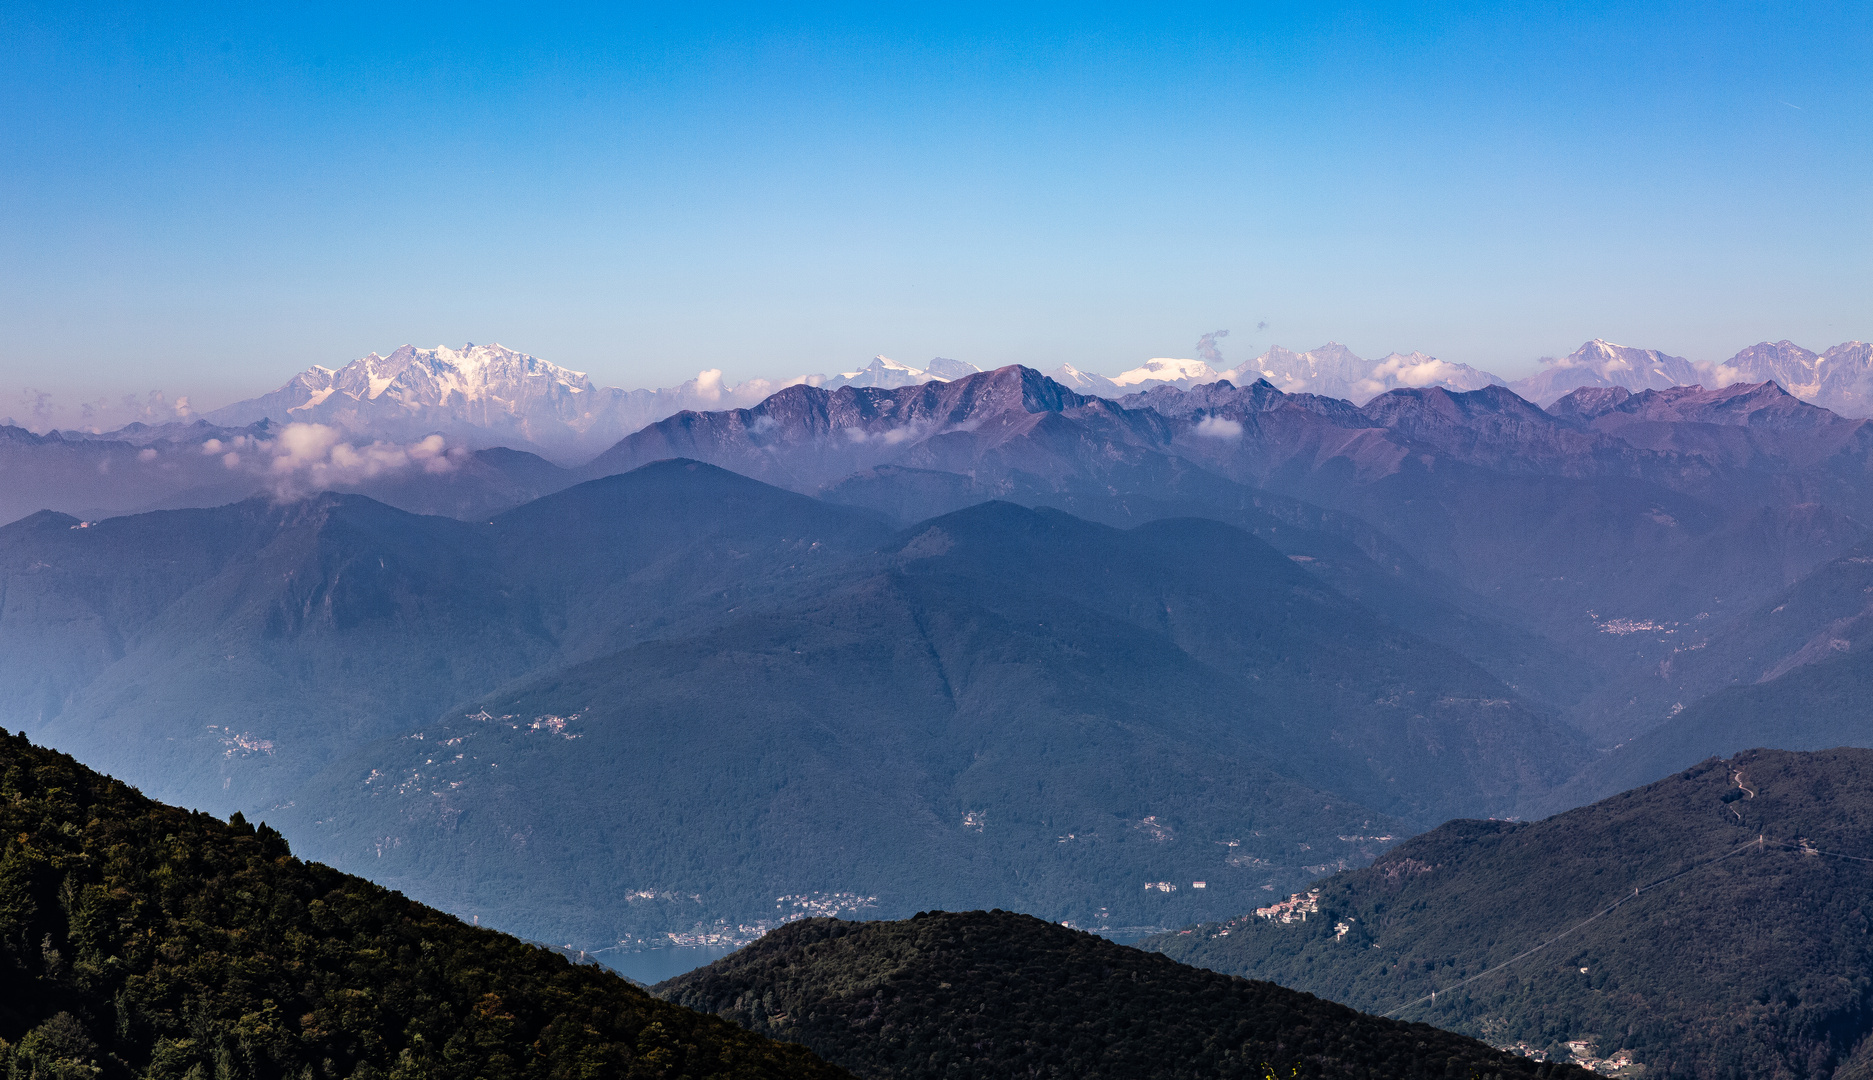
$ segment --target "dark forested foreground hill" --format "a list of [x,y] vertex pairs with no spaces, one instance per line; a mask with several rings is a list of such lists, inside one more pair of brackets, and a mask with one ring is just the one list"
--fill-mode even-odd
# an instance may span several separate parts
[[277,832],[162,805],[19,736],[0,738],[0,1074],[48,1080],[107,1078],[632,1077],[837,1077],[846,1075],[803,1049],[743,1033],[725,1022],[657,1000],[617,977],[495,932],[475,928],[363,880],[291,857]]
[[1250,916],[1151,939],[1146,946],[1214,970],[1273,980],[1354,1005],[1470,1033],[1499,1044],[1521,1041],[1552,1049],[1565,1040],[1592,1038],[1603,1055],[1629,1048],[1653,1077],[1841,1077],[1873,1074],[1873,751],[1840,749],[1808,753],[1757,750],[1708,761],[1654,784],[1539,822],[1457,821],[1400,845],[1369,867],[1322,880],[1315,913],[1290,923]]
[[1008,1077],[1138,1080],[1319,1077],[1393,1079],[1586,1076],[1571,1066],[1539,1064],[1426,1025],[1381,1019],[1280,986],[1210,973],[1018,913],[924,913],[906,921],[857,923],[824,918],[795,923],[720,961],[657,987],[668,1000],[722,1015],[759,1033],[798,1041],[867,1080],[998,1080]]

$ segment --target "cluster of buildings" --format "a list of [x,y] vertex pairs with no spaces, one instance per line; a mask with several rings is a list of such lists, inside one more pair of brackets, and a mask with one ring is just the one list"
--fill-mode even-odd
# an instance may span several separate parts
[[1292,894],[1288,900],[1256,909],[1254,913],[1257,917],[1277,921],[1286,924],[1306,921],[1308,915],[1319,912],[1319,889],[1313,889],[1304,894],[1298,893]]
[[[1621,1049],[1605,1058],[1598,1057],[1596,1040],[1588,1038],[1565,1041],[1563,1045],[1568,1054],[1567,1061],[1601,1075],[1630,1078],[1644,1076],[1644,1066],[1635,1061],[1632,1050]],[[1497,1047],[1502,1050],[1538,1061],[1550,1060],[1548,1052],[1524,1041]]]
[[[815,917],[835,917],[843,913],[856,913],[877,906],[877,897],[847,892],[788,895],[776,897],[774,917],[734,925],[723,921],[710,925],[698,923],[689,930],[622,936],[611,949],[633,952],[671,947],[704,946],[738,948],[751,943],[775,928],[797,920]],[[701,901],[701,896],[640,888],[625,894],[625,900]]]

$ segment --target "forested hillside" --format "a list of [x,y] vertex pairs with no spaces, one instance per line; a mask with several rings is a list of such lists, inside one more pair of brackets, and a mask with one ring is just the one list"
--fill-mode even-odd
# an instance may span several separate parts
[[1519,1078],[1585,1076],[1572,1066],[1540,1064],[1422,1024],[1385,1020],[1277,986],[1207,972],[1024,915],[999,911],[928,912],[905,921],[858,923],[823,918],[789,925],[733,955],[656,988],[670,1000],[725,1016],[757,1032],[799,1041],[868,1080],[1000,1080],[1015,1077],[1085,1080],[1216,1080],[1315,1077],[1409,1080],[1434,1077]]
[[738,929],[778,917],[777,897],[868,898],[867,915],[901,918],[923,908],[1015,907],[1089,926],[1171,926],[1227,916],[1261,896],[1373,858],[1394,838],[1463,814],[1490,814],[1564,779],[1588,748],[1484,671],[1328,590],[1283,553],[1240,529],[1204,520],[1162,521],[1122,531],[1057,512],[989,502],[908,529],[806,595],[751,602],[702,635],[670,637],[514,684],[398,739],[369,744],[294,793],[274,818],[305,849],[457,912],[478,913],[534,937],[599,949],[705,925]]
[[295,859],[277,832],[163,805],[19,736],[0,735],[0,1065],[0,1074],[37,1080],[263,1078],[819,1077],[846,1075],[800,1048],[749,1035],[720,1020],[661,1002],[616,976],[498,933],[469,926],[359,878]]
[[1819,1077],[1860,1075],[1873,1058],[1873,750],[1838,749],[1809,753],[1756,750],[1705,762],[1661,781],[1540,822],[1456,821],[1393,848],[1371,866],[1323,879],[1305,920],[1244,916],[1147,940],[1146,944],[1184,962],[1304,989],[1361,1008],[1435,1024],[1505,1044],[1521,1041],[1556,1052],[1565,1040],[1594,1039],[1602,1055],[1629,1048],[1651,1077]]

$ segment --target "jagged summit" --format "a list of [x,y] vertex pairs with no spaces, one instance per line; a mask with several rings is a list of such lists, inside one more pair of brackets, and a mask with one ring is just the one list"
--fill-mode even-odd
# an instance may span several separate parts
[[1545,406],[1582,387],[1620,386],[1634,391],[1708,382],[1714,383],[1713,367],[1654,350],[1620,345],[1596,338],[1587,342],[1565,357],[1542,358],[1543,370],[1510,385],[1524,398]]

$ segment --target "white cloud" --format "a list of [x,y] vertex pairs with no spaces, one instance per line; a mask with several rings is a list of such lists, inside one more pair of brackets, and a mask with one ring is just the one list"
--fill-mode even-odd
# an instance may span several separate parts
[[1205,417],[1196,425],[1195,432],[1199,436],[1232,440],[1241,438],[1245,429],[1240,422],[1225,417],[1210,415]]
[[1461,366],[1420,354],[1402,355],[1394,354],[1375,366],[1364,379],[1354,385],[1354,391],[1370,396],[1379,394],[1396,387],[1419,388],[1441,384],[1462,385],[1467,375]]
[[224,466],[265,477],[278,497],[299,497],[314,491],[342,488],[370,479],[402,473],[441,474],[454,470],[469,451],[447,446],[444,436],[434,435],[406,444],[378,441],[367,444],[350,444],[340,430],[327,425],[301,422],[284,425],[271,440],[243,435],[226,440],[209,439],[200,447],[205,455],[220,455]]

